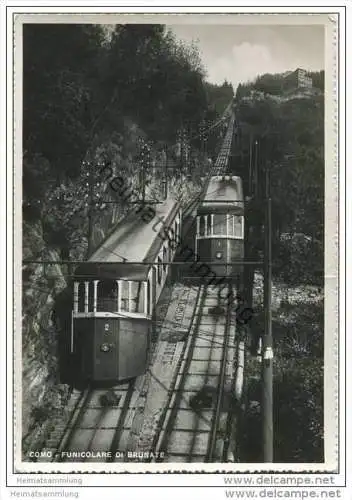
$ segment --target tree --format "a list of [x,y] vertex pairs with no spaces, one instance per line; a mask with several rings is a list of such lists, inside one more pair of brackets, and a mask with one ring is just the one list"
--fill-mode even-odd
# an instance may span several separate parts
[[324,80],[325,78],[325,74],[324,70],[322,70],[318,72],[308,72],[308,77],[309,75],[312,79],[313,88],[314,87],[319,89],[323,92],[324,92],[325,86]]
[[221,116],[223,112],[228,105],[233,99],[234,93],[232,85],[225,80],[222,85],[218,85],[207,82],[205,86],[209,102],[211,102],[218,115]]
[[[248,214],[247,221],[255,238],[250,239],[250,247],[255,256],[263,256],[263,204],[266,168],[270,170],[271,184],[273,235],[273,273],[275,278],[281,278],[285,284],[308,284],[323,285],[324,263],[324,100],[322,95],[311,93],[311,97],[283,99],[266,96],[262,99],[238,100],[237,114],[242,134],[243,161],[240,170],[244,180],[248,175],[250,143],[258,140],[259,196],[252,204],[252,211]],[[324,458],[323,435],[323,304],[316,307],[308,302],[291,305],[285,316],[282,308],[274,319],[273,330],[275,357],[274,372],[274,459],[278,462],[322,462]],[[262,438],[257,436],[261,413],[249,406],[248,414],[251,427],[245,430],[244,450],[253,444],[252,430],[258,441]],[[250,454],[249,460],[258,459],[258,449]],[[272,79],[265,75],[264,83],[268,84]],[[253,276],[248,285],[252,291]],[[285,317],[285,322],[280,323],[281,317]],[[256,81],[263,83],[263,77]]]
[[34,155],[39,154],[48,160],[53,170],[54,175],[68,174],[73,175],[79,173],[79,161],[84,155],[91,137],[90,132],[99,111],[98,92],[99,68],[103,36],[100,28],[93,25],[69,25],[25,24],[24,29],[23,79],[24,85],[23,139],[24,153],[30,162]]
[[324,462],[324,456],[323,439],[324,435],[323,416],[323,368],[320,360],[316,361],[309,359],[298,359],[296,357],[281,364],[280,369],[276,368],[276,373],[274,381],[274,401],[276,405],[274,413],[275,445],[275,462]]
[[[240,101],[237,109],[242,135],[243,161],[238,173],[246,180],[248,176],[249,154],[249,145],[256,140],[258,144],[259,192],[260,197],[264,195],[265,169],[269,167],[271,174],[272,218],[274,239],[273,244],[273,255],[281,264],[273,270],[283,272],[287,279],[290,272],[294,278],[319,284],[323,281],[324,189],[324,103],[322,95],[318,95],[305,99],[296,98],[277,102],[271,99]],[[293,244],[284,249],[286,244],[280,237],[284,234],[301,234],[306,237],[307,245]],[[283,249],[286,256],[284,260],[280,256]]]
[[256,79],[253,85],[253,89],[262,92],[269,94],[278,95],[282,93],[283,88],[283,84],[284,78],[280,75],[265,74],[260,76]]
[[[134,179],[138,177],[138,135],[159,144],[159,148],[172,150],[181,128],[187,131],[187,142],[198,135],[200,123],[207,117],[215,118],[206,90],[198,49],[180,42],[162,25],[134,24],[116,25],[113,31],[95,25],[33,24],[24,26],[24,117],[23,138],[24,152],[23,169],[24,217],[44,222],[47,241],[53,244],[76,231],[76,212],[79,206],[82,232],[86,229],[86,221],[92,211],[88,206],[91,196],[87,191],[86,180],[82,174],[88,165],[92,179],[99,168],[98,158],[108,157],[117,171]],[[82,204],[78,198],[71,201],[72,207],[62,201],[72,188],[81,194]],[[192,147],[200,147],[199,143],[192,141]],[[60,218],[61,210],[66,213]],[[111,213],[116,210],[109,206]]]

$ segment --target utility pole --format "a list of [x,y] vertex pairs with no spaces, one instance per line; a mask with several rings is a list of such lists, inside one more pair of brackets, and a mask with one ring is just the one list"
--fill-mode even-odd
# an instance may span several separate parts
[[91,169],[91,165],[92,164],[88,163],[88,169],[89,169],[87,173],[88,183],[88,234],[87,238],[88,240],[87,255],[88,259],[92,252],[93,246],[93,177]]
[[249,160],[249,180],[248,187],[249,185],[248,191],[250,197],[252,194],[252,174],[253,176],[252,169],[252,146],[253,148],[252,134],[250,134],[250,148],[249,155],[250,153]]
[[150,148],[148,144],[144,142],[143,142],[141,147],[140,160],[140,180],[142,199],[143,204],[145,203],[146,189],[146,168],[147,162],[149,165],[150,157]]
[[255,190],[255,194],[254,192],[256,199],[258,196],[258,191],[259,193],[258,184],[258,178],[259,180],[258,171],[258,142],[256,139],[254,142],[255,153],[254,151],[255,156],[254,163],[254,178]]
[[142,173],[141,171],[142,177],[142,201],[144,205],[145,199],[145,193],[146,189],[145,182],[145,164],[143,160],[142,167]]
[[164,166],[164,198],[166,201],[168,194],[168,148],[166,144],[165,147]]
[[180,134],[180,157],[181,171],[183,174],[184,166],[184,127],[182,122],[182,124]]
[[273,353],[272,330],[271,302],[272,288],[272,263],[271,234],[271,207],[269,170],[267,166],[265,174],[265,226],[264,230],[265,236],[264,263],[264,318],[265,322],[264,331],[262,357],[262,414],[263,436],[263,461],[273,463]]

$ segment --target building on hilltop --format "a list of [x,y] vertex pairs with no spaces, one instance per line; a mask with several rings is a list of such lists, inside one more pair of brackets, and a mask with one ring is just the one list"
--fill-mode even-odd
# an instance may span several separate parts
[[301,87],[312,88],[312,78],[308,76],[307,71],[303,69],[299,68],[296,69],[296,70],[292,72],[287,76],[285,78],[285,86],[286,88],[291,87]]

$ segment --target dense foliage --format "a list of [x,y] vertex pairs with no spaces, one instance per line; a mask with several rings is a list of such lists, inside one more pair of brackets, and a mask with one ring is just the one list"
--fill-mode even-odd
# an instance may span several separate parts
[[[265,170],[269,168],[273,216],[273,248],[276,274],[284,277],[286,282],[295,282],[323,284],[324,208],[324,96],[313,89],[312,94],[304,97],[292,94],[289,99],[277,95],[275,100],[270,96],[258,98],[238,100],[238,116],[241,127],[241,161],[239,168],[244,178],[247,190],[249,189],[248,169],[251,153],[253,171],[257,165],[258,172],[257,209],[253,211],[253,223],[263,224],[261,205],[265,190]],[[253,86],[260,82],[266,82],[274,94],[277,90],[275,75],[264,75],[263,79],[258,78]],[[259,241],[258,248],[263,243]]]
[[[244,177],[246,194],[253,198],[248,205],[247,223],[251,229],[248,233],[247,252],[251,259],[263,258],[264,211],[266,194],[265,186],[266,170],[270,176],[270,194],[272,201],[272,239],[274,288],[281,282],[279,298],[272,306],[274,351],[274,460],[280,462],[322,462],[324,458],[323,407],[324,327],[324,312],[321,291],[324,281],[324,94],[324,72],[310,73],[313,80],[313,89],[284,88],[282,75],[261,75],[251,84],[241,85],[237,90],[237,117],[240,123],[240,153],[237,171]],[[251,373],[256,377],[248,380],[246,426],[243,438],[244,460],[260,461],[262,452],[262,434],[259,407],[255,402],[261,400],[260,367],[252,358],[247,366],[247,376]],[[251,327],[255,339],[262,335],[264,316],[262,300],[254,297],[254,307],[258,315]],[[247,289],[253,290],[254,270],[247,270]],[[252,164],[252,177],[248,176]]]
[[[250,82],[243,84],[239,84],[236,91],[236,95],[237,99],[241,99],[246,96],[250,95],[251,91],[255,91],[274,96],[285,96],[285,94],[292,92],[294,85],[292,80],[287,79],[289,72],[281,74],[272,74],[266,73],[257,77],[254,82]],[[312,77],[312,87],[324,93],[324,82],[325,74],[323,70],[316,72],[307,72],[307,76]]]
[[221,86],[214,85],[207,82],[206,85],[206,89],[208,100],[211,104],[211,107],[219,116],[232,99],[234,95],[233,88],[231,84],[225,80]]
[[[233,88],[207,85],[197,49],[179,42],[163,25],[133,24],[111,26],[95,25],[25,24],[24,29],[23,83],[24,87],[23,118],[23,195],[25,220],[41,220],[47,245],[59,246],[65,255],[91,232],[86,222],[97,213],[95,202],[100,198],[109,198],[97,176],[101,165],[108,162],[116,173],[129,178],[136,189],[141,189],[140,167],[151,171],[152,166],[161,168],[168,157],[170,173],[180,171],[185,157],[188,169],[201,167],[200,153],[213,155],[218,141],[217,131],[209,136],[204,133],[208,125],[217,119],[233,96]],[[111,220],[116,220],[116,210],[123,213],[126,208],[108,205],[104,207]]]

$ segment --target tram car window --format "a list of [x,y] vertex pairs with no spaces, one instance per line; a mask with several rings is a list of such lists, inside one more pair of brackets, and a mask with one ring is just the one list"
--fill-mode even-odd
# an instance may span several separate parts
[[244,217],[242,216],[233,216],[233,223],[234,231],[234,235],[236,238],[243,239],[244,237]]
[[116,312],[118,308],[118,296],[119,292],[118,288],[118,284],[116,280],[109,280],[99,281],[97,288],[97,312]]
[[78,305],[77,307],[78,311],[83,313],[85,310],[85,283],[83,282],[79,282],[78,285]]
[[155,207],[156,217],[147,223],[141,218],[136,220],[136,213],[132,212],[116,225],[114,232],[97,248],[86,263],[82,264],[75,270],[70,350],[75,359],[79,378],[91,381],[119,381],[139,376],[146,371],[153,325],[152,320],[156,305],[170,269],[166,262],[174,257],[176,251],[171,249],[168,241],[163,241],[153,229],[157,218],[162,219],[167,226],[175,229],[175,234],[181,231],[181,208],[179,202],[168,199]]
[[213,230],[212,234],[217,235],[221,235],[226,236],[227,234],[227,219],[226,214],[214,214],[213,221]]
[[158,258],[157,261],[158,264],[157,269],[158,283],[160,286],[162,279],[162,268],[161,263],[162,265],[162,260],[159,256]]
[[206,233],[207,235],[211,235],[212,233],[212,217],[211,215],[207,215],[205,221],[206,219]]
[[130,284],[130,312],[140,313],[144,313],[146,308],[145,297],[146,294],[145,289],[145,284],[141,282],[131,281]]
[[167,264],[166,266],[167,258],[167,249],[165,245],[163,248],[163,269],[165,273],[167,266]]
[[198,216],[199,224],[199,228],[198,232],[199,236],[204,236],[205,234],[205,216],[200,216],[199,218]]
[[230,215],[227,216],[227,227],[228,235],[230,236],[234,236],[235,234],[235,229],[234,216],[230,214]]
[[147,293],[146,304],[146,308],[150,316],[151,314],[152,316],[152,308],[151,293],[151,289],[150,280],[148,280],[147,283]]
[[95,283],[90,281],[88,287],[88,312],[93,312],[94,308],[94,288],[96,285]]

